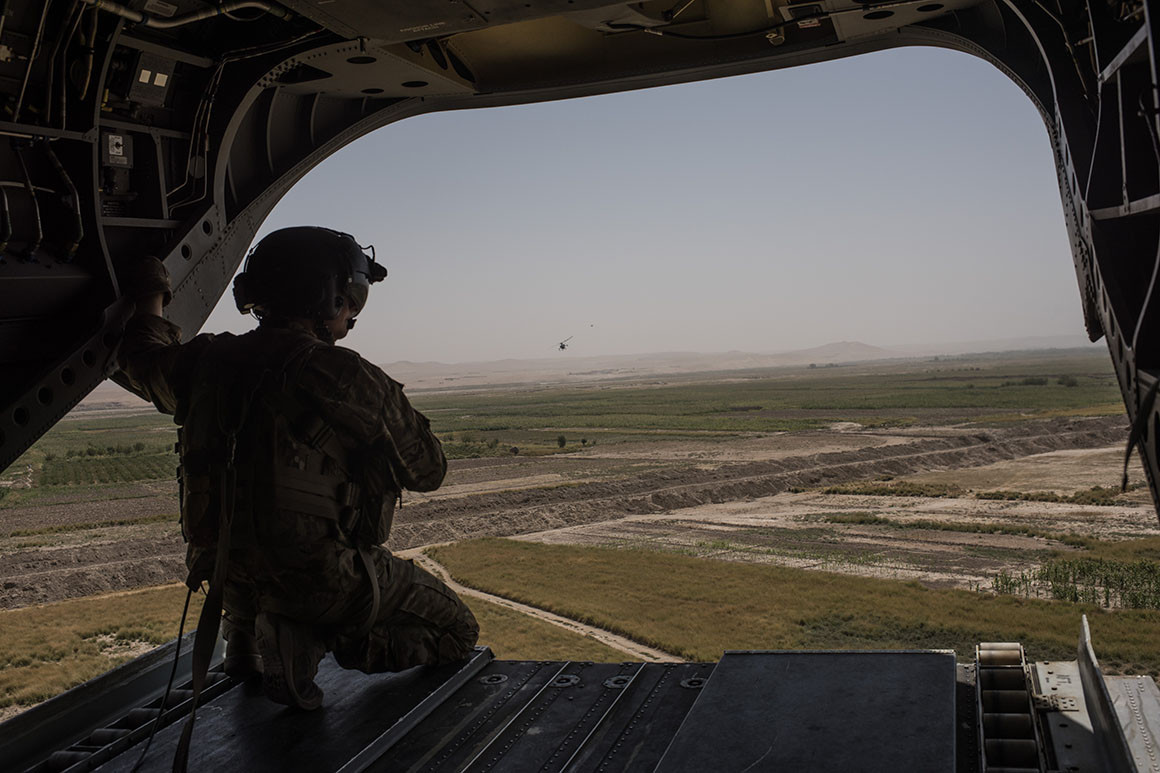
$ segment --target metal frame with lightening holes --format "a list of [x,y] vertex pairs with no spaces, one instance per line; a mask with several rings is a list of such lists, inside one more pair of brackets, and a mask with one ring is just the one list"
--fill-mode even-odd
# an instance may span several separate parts
[[1107,342],[1155,500],[1160,480],[1157,458],[1160,412],[1154,389],[1160,375],[1160,120],[1157,90],[1157,9],[1145,0],[871,0],[738,0],[734,4],[680,3],[661,13],[652,3],[609,6],[606,0],[495,1],[486,12],[453,2],[315,4],[307,0],[222,5],[211,11],[191,0],[145,4],[145,11],[102,0],[10,0],[0,29],[0,95],[8,107],[0,115],[0,444],[0,468],[5,468],[108,374],[129,311],[124,284],[142,255],[162,257],[173,281],[174,299],[166,314],[190,337],[197,332],[226,288],[256,231],[281,196],[311,168],[360,136],[393,122],[428,112],[562,99],[781,68],[901,46],[936,46],[967,52],[990,62],[1020,86],[1041,112],[1052,147],[1089,336]]

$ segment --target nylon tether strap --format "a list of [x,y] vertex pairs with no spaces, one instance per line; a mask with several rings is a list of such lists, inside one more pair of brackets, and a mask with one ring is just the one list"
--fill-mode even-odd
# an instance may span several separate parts
[[185,773],[196,715],[197,705],[207,674],[220,627],[224,588],[228,573],[230,540],[236,485],[236,473],[234,456],[236,448],[236,431],[228,434],[226,467],[221,477],[221,504],[219,508],[219,524],[218,541],[213,574],[200,615],[191,657],[192,675],[192,700],[190,714],[184,726],[175,754],[173,765],[173,773]]

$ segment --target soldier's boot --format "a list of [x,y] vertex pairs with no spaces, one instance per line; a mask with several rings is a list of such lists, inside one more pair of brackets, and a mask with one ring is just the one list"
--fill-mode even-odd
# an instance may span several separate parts
[[263,669],[262,659],[258,651],[255,636],[248,632],[238,628],[234,628],[226,633],[227,641],[223,665],[223,669],[228,676],[240,680],[247,680],[262,673]]
[[263,668],[263,688],[268,698],[282,704],[306,710],[316,709],[322,704],[323,692],[313,680],[320,662],[326,651],[325,646],[316,640],[310,628],[278,615],[260,612],[255,621],[255,632]]

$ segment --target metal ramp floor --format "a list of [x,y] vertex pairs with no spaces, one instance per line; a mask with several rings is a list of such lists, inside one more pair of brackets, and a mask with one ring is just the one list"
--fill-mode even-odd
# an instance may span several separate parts
[[[1096,662],[1085,620],[1076,662],[1028,662],[1019,643],[979,644],[973,664],[957,664],[951,651],[812,651],[727,652],[718,663],[610,663],[495,660],[485,647],[463,663],[370,676],[342,669],[328,656],[316,680],[327,696],[320,710],[302,713],[267,701],[257,682],[239,683],[214,671],[199,711],[188,767],[195,771],[499,771],[659,771],[663,773],[721,771],[1016,773],[1138,771],[1159,773],[1160,691],[1150,677],[1103,677]],[[0,724],[0,768],[34,773],[129,772],[138,763],[146,736],[157,719],[175,642]],[[173,691],[140,771],[169,770],[191,697],[185,688]],[[181,666],[188,675],[188,647]]]
[[[189,770],[310,771],[668,771],[744,770],[879,771],[956,771],[956,696],[975,688],[955,682],[963,672],[950,652],[727,652],[719,663],[620,663],[499,661],[483,648],[465,664],[370,676],[340,669],[330,657],[324,660],[316,681],[327,695],[321,710],[303,713],[266,701],[257,682],[237,683],[222,677],[198,710]],[[140,756],[141,742],[156,711],[138,707],[28,769],[36,771],[131,771]],[[182,725],[182,706],[172,699],[173,720],[157,733],[140,771],[169,770]]]

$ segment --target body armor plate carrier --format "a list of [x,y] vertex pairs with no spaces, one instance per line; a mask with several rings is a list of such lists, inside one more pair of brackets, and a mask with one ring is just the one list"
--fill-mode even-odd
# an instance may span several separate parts
[[[209,346],[198,362],[188,409],[176,418],[180,425],[182,533],[195,555],[186,584],[195,587],[212,575],[212,557],[219,540],[222,511],[232,509],[229,543],[233,550],[292,543],[296,536],[295,522],[299,517],[320,518],[333,522],[334,537],[356,549],[383,543],[387,539],[395,496],[367,492],[356,480],[357,469],[334,431],[314,407],[311,398],[296,387],[296,376],[312,347],[327,345],[315,339],[295,336],[271,336],[270,345],[257,347],[245,337],[220,336]],[[224,477],[232,477],[231,492],[222,483]]]

